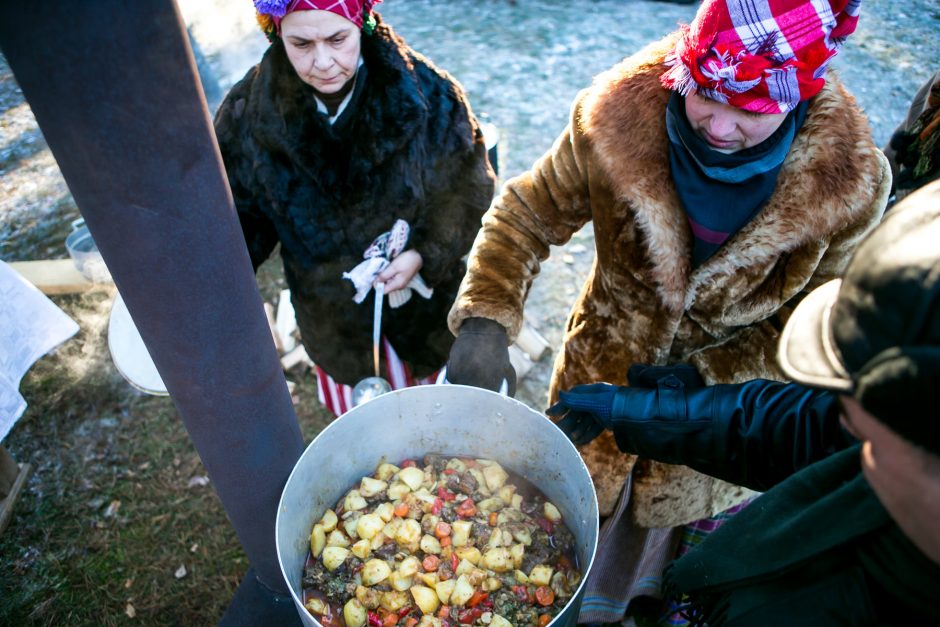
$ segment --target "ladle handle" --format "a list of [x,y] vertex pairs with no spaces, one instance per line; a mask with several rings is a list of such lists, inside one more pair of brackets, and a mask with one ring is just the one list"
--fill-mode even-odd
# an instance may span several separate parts
[[380,377],[380,350],[381,328],[382,313],[384,296],[384,283],[379,282],[374,285],[375,295],[374,315],[373,336],[373,356],[375,376]]

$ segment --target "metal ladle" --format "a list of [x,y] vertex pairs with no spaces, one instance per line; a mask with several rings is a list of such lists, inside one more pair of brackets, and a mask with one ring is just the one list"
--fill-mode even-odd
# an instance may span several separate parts
[[381,323],[384,295],[384,283],[376,283],[374,287],[375,293],[375,299],[373,333],[373,358],[375,375],[361,380],[354,386],[351,396],[352,405],[357,406],[371,399],[391,391],[392,387],[389,382],[380,376],[380,353]]

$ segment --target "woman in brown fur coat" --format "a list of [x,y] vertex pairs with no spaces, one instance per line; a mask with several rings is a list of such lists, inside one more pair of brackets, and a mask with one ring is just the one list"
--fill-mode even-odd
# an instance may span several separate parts
[[[739,33],[748,32],[747,11],[729,11],[729,5],[768,5],[744,0],[705,0],[691,26],[658,41],[599,76],[575,101],[568,127],[530,171],[510,181],[487,214],[468,261],[468,271],[448,320],[457,338],[448,363],[449,380],[495,389],[508,365],[507,346],[519,332],[527,291],[552,246],[562,245],[588,221],[593,221],[596,251],[593,267],[569,316],[562,350],[556,359],[549,395],[553,403],[559,390],[590,382],[624,383],[631,364],[692,364],[706,384],[783,378],[774,357],[778,334],[796,303],[813,288],[841,274],[858,242],[882,217],[890,187],[890,171],[855,100],[835,77],[823,78],[825,63],[855,26],[859,2],[831,0],[831,11],[817,11],[807,0],[791,0],[792,16],[761,16],[764,36],[741,43]],[[593,476],[603,515],[618,514],[606,523],[592,581],[610,577],[627,598],[610,599],[604,590],[593,591],[603,602],[592,608],[592,587],[586,593],[581,622],[615,621],[632,595],[658,591],[624,586],[623,576],[659,575],[655,566],[636,569],[657,544],[662,559],[671,559],[675,535],[648,528],[671,528],[714,515],[746,498],[746,491],[682,468],[621,455],[608,433],[581,449]],[[773,128],[769,135],[747,135],[748,119]],[[818,33],[799,40],[798,32]]]

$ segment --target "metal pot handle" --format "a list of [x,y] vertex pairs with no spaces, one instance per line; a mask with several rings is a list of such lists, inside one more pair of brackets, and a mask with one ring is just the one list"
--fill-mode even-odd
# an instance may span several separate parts
[[[441,385],[449,384],[446,378],[446,364],[440,371],[436,380],[434,384]],[[497,393],[508,397],[508,381],[504,378]]]

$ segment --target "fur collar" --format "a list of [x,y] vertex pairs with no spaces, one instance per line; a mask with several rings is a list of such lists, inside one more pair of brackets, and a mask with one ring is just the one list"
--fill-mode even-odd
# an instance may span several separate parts
[[689,310],[699,296],[725,289],[739,269],[772,266],[777,259],[801,247],[818,243],[860,219],[868,210],[881,177],[868,124],[850,96],[830,70],[826,87],[812,100],[805,123],[793,143],[780,174],[775,192],[761,212],[696,271],[691,271],[690,255],[692,236],[669,173],[665,111],[669,93],[659,82],[665,54],[673,48],[676,34],[652,44],[595,79],[593,86],[580,97],[579,129],[589,141],[616,197],[631,209],[646,244],[657,291],[664,305],[673,311]]

